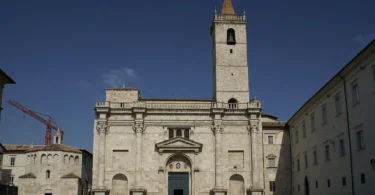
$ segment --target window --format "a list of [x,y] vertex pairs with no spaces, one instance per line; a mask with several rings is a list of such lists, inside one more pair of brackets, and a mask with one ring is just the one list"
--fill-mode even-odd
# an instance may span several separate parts
[[318,181],[315,182],[315,187],[318,188]]
[[230,109],[237,109],[238,107],[238,101],[236,99],[232,98],[228,101],[229,110]]
[[270,190],[271,192],[275,192],[276,188],[275,183],[275,181],[270,181]]
[[298,191],[300,191],[300,185],[298,185]]
[[364,173],[361,173],[361,184],[364,184],[366,182],[366,178]]
[[341,103],[340,94],[337,94],[335,97],[335,105],[336,115],[340,115],[342,112],[342,107]]
[[233,49],[230,49],[230,53],[233,53]]
[[169,139],[173,138],[174,136],[174,131],[171,129],[169,129]]
[[50,170],[47,170],[46,173],[46,179],[50,179]]
[[365,148],[364,143],[363,131],[360,131],[356,133],[357,145],[357,150],[361,150]]
[[184,130],[184,138],[189,139],[190,135],[189,130]]
[[269,167],[275,167],[275,158],[270,158],[268,159]]
[[297,159],[297,171],[300,171],[300,161],[301,160]]
[[293,144],[293,140],[294,142],[293,138],[293,134],[291,132],[290,137],[290,142],[292,146]]
[[344,177],[342,177],[342,185],[345,186],[346,186],[346,178]]
[[178,137],[182,137],[182,132],[179,128],[179,130],[177,130],[176,135]]
[[345,146],[344,139],[340,139],[339,142],[340,156],[344,156],[346,152],[345,151]]
[[323,125],[327,124],[327,112],[326,105],[325,105],[323,106],[322,107],[322,123]]
[[313,152],[313,157],[314,165],[317,165],[318,163],[317,155],[317,151],[315,149]]
[[9,184],[13,185],[14,181],[14,175],[11,175],[9,179]]
[[302,124],[302,128],[303,138],[306,138],[306,128],[305,121],[303,121]]
[[191,138],[190,137],[190,134],[189,129],[169,129],[168,131],[168,135],[169,139],[171,139],[177,137],[183,137],[187,139]]
[[308,159],[307,154],[304,155],[305,169],[309,168],[308,167]]
[[327,186],[330,187],[331,185],[330,180],[327,180]]
[[315,113],[312,113],[310,117],[311,117],[311,130],[312,132],[315,131]]
[[294,160],[292,160],[292,171],[294,171],[294,166],[295,168],[294,161]]
[[235,30],[231,28],[227,30],[227,44],[230,45],[235,45],[236,43],[235,34]]
[[358,104],[360,100],[359,99],[359,89],[358,84],[356,84],[352,86],[352,104],[354,105]]
[[268,144],[273,144],[274,143],[273,138],[273,136],[268,136]]
[[11,166],[15,166],[15,157],[11,157],[10,160],[10,164]]
[[293,185],[292,189],[293,193],[295,191],[295,187]]
[[299,137],[298,128],[295,133],[296,138],[295,136],[296,144],[299,142]]
[[330,160],[330,149],[329,145],[326,145],[325,148],[325,160],[328,161]]

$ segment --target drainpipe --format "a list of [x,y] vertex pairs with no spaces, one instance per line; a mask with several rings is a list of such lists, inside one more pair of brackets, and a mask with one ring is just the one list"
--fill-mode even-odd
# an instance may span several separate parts
[[352,148],[351,139],[350,128],[351,130],[350,126],[349,115],[348,109],[347,92],[345,77],[339,75],[340,79],[343,81],[344,89],[345,105],[346,109],[347,127],[348,134],[349,150],[350,165],[351,179],[352,191],[352,195],[355,195],[354,182],[353,169],[353,165]]

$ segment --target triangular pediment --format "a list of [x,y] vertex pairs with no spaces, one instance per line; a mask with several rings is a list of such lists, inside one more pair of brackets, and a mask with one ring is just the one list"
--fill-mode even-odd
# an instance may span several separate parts
[[203,145],[200,143],[181,137],[176,137],[171,139],[170,139],[156,144],[156,151],[160,152],[158,153],[169,152],[193,152],[197,153],[201,151]]

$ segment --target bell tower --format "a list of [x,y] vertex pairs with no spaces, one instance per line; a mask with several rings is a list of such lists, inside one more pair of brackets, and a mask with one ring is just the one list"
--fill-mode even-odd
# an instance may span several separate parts
[[230,103],[245,103],[249,102],[249,88],[247,50],[246,24],[246,13],[240,14],[236,14],[232,4],[231,0],[224,0],[221,13],[215,13],[211,28],[211,36],[213,40],[213,92],[214,98],[217,102]]

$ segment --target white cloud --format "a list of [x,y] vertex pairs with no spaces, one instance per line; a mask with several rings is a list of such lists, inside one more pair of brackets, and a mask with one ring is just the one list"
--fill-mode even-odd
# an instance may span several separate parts
[[375,38],[375,34],[373,33],[360,33],[362,34],[357,34],[359,35],[355,36],[354,41],[355,41],[361,44],[367,44]]
[[134,70],[133,69],[124,67],[124,68],[117,69],[115,70],[111,70],[103,75],[104,79],[104,83],[109,87],[113,88],[117,88],[122,86],[124,85],[128,86],[130,85],[134,85],[136,81],[137,77],[137,76]]

